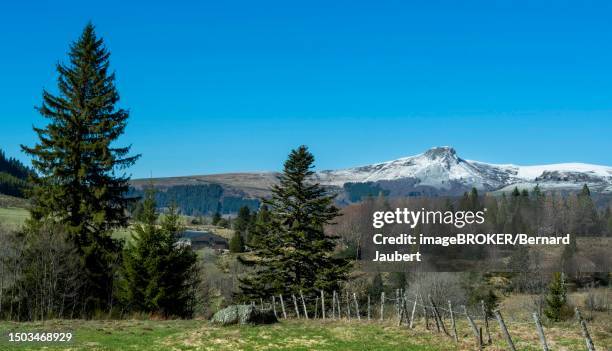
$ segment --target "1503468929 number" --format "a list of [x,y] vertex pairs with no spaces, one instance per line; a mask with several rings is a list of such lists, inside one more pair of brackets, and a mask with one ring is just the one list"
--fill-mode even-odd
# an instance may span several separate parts
[[9,332],[8,335],[9,342],[68,342],[72,340],[73,334],[70,332]]

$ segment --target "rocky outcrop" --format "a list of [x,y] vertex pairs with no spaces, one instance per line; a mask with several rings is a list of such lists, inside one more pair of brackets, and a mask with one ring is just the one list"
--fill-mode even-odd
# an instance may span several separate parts
[[244,324],[270,324],[278,321],[272,310],[268,309],[261,310],[251,305],[232,305],[221,310],[214,314],[211,320],[211,322],[223,325]]

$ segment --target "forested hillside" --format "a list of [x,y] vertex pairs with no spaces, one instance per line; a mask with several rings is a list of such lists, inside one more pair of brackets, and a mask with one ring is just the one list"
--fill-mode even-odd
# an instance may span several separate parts
[[[232,194],[228,194],[221,185],[215,184],[202,184],[200,185],[178,185],[160,189],[155,193],[155,200],[160,208],[164,208],[174,204],[179,208],[182,214],[189,215],[211,215],[218,212],[224,214],[233,213],[237,213],[241,207],[246,206],[253,210],[257,209],[260,202],[256,199],[248,198]],[[131,188],[129,196],[139,197],[143,197],[146,188],[141,189]]]
[[24,189],[27,184],[26,179],[33,171],[24,165],[19,161],[13,158],[7,158],[3,151],[0,149],[0,193],[13,196],[22,197]]

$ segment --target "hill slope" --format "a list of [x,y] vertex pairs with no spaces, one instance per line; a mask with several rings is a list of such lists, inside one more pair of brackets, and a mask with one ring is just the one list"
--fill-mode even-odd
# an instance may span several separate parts
[[[337,170],[323,170],[315,173],[315,180],[327,187],[330,191],[338,194],[337,200],[340,205],[356,202],[367,196],[375,196],[382,192],[389,196],[453,196],[460,195],[474,187],[483,192],[510,192],[514,187],[530,189],[538,185],[544,190],[577,191],[586,183],[593,192],[606,197],[612,196],[612,167],[580,163],[567,163],[543,165],[525,166],[511,164],[494,164],[464,159],[458,156],[453,147],[434,147],[421,154],[369,165]],[[224,213],[235,213],[240,206],[257,207],[257,200],[270,195],[270,187],[277,182],[278,172],[258,172],[256,173],[233,173],[133,180],[132,185],[136,192],[141,192],[142,188],[151,183],[162,192],[158,199],[162,207],[165,201],[175,200],[186,214],[209,214],[218,211]]]

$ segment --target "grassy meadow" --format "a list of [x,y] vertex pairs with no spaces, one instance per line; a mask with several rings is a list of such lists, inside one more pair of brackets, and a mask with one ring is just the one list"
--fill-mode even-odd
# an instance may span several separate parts
[[27,219],[29,217],[29,213],[26,209],[18,207],[0,207],[0,225],[1,225],[9,229],[16,229],[20,227]]
[[[234,326],[224,327],[213,325],[203,320],[127,320],[115,321],[93,320],[53,320],[45,322],[20,323],[10,322],[0,322],[0,349],[5,350],[172,350],[395,350],[435,351],[458,350],[475,350],[475,342],[467,323],[462,320],[458,322],[459,343],[455,344],[452,339],[440,333],[425,330],[422,321],[412,331],[405,326],[398,327],[394,321],[355,321],[287,320],[273,325],[255,326]],[[585,346],[577,323],[568,321],[551,327],[544,327],[551,350],[568,351],[584,350]],[[8,344],[7,334],[12,331],[71,331],[75,336],[70,343],[32,343]],[[509,322],[509,328],[518,350],[541,350],[533,324],[516,324]],[[609,350],[612,345],[612,326],[608,324],[590,324],[591,334],[598,350]],[[499,351],[508,349],[497,325],[494,321],[491,325],[493,344],[486,346],[486,350]]]
[[[421,351],[472,350],[476,349],[473,335],[465,319],[458,316],[458,343],[441,333],[425,329],[422,321],[418,322],[415,329],[399,326],[394,319],[383,322],[377,321],[283,320],[278,324],[259,326],[235,326],[223,327],[211,324],[205,320],[152,320],[147,318],[120,320],[51,320],[43,322],[19,322],[0,321],[0,350],[208,350],[410,350]],[[500,306],[517,349],[532,351],[541,350],[535,328],[528,308],[530,297],[526,295],[510,295],[504,297]],[[587,350],[576,320],[572,319],[544,327],[551,350],[566,351]],[[582,312],[588,318],[594,317],[589,322],[589,328],[597,350],[612,350],[612,313],[598,312],[594,315]],[[73,332],[74,338],[69,343],[10,343],[7,336],[11,332]],[[0,224],[6,227],[16,229],[29,217],[24,203],[17,203],[9,198],[3,198],[0,204]],[[499,351],[508,349],[495,319],[490,321],[493,343],[484,350]],[[579,306],[585,311],[585,293],[573,292],[569,297],[573,305]],[[211,230],[225,237],[231,236],[230,230],[209,226],[195,226],[190,229]],[[116,231],[113,236],[129,240],[131,234],[129,228]],[[610,296],[610,290],[599,289],[598,293]],[[218,268],[219,262],[210,264]],[[484,323],[477,320],[479,327]],[[447,329],[450,323],[446,320]]]

